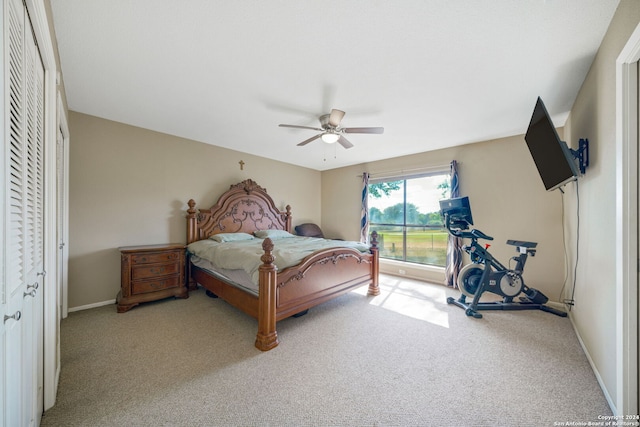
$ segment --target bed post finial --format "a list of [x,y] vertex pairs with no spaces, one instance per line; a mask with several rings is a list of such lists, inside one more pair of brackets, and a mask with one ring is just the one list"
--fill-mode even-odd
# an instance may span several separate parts
[[378,235],[377,231],[374,230],[371,234],[370,242],[371,246],[377,248],[378,244]]
[[198,233],[197,228],[197,218],[195,206],[196,204],[194,200],[190,199],[187,204],[188,204],[189,208],[187,211],[187,244],[189,244],[197,240],[198,240],[197,233]]
[[378,281],[379,273],[379,259],[378,238],[378,234],[375,230],[371,233],[370,240],[371,246],[370,251],[373,256],[372,263],[372,281],[369,286],[368,290],[368,294],[374,296],[379,295],[380,293]]
[[261,257],[262,264],[259,268],[259,292],[260,296],[258,310],[258,332],[256,337],[255,346],[262,351],[266,351],[276,347],[279,343],[276,328],[276,280],[277,272],[276,267],[273,263],[276,257],[271,253],[274,247],[273,241],[269,238],[266,238],[261,246],[265,253]]
[[273,242],[270,238],[266,238],[262,244],[262,248],[265,252],[261,257],[261,261],[267,266],[273,268],[274,266],[272,265],[275,260],[275,256],[272,253],[274,246]]
[[291,207],[290,205],[286,205],[285,210],[286,210],[285,219],[286,223],[285,228],[286,226],[286,231],[291,232],[292,232],[292,220]]

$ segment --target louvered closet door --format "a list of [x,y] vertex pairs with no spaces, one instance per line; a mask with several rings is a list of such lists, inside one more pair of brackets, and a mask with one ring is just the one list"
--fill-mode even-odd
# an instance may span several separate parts
[[5,223],[5,292],[6,313],[4,317],[5,377],[4,392],[5,396],[4,425],[20,425],[23,417],[23,391],[21,362],[22,356],[22,330],[23,298],[21,294],[24,290],[24,220],[23,216],[24,148],[25,118],[24,111],[24,57],[23,53],[24,39],[24,12],[22,6],[16,7],[15,1],[4,1],[4,32],[5,60],[9,62],[5,66],[5,136]]
[[3,350],[4,354],[3,407],[4,425],[28,426],[37,424],[41,412],[42,378],[42,303],[44,191],[43,173],[44,125],[44,70],[22,2],[18,0],[3,0],[4,86],[5,134],[4,169],[4,225],[5,229],[3,299]]
[[[0,324],[0,377],[2,379],[0,386],[0,423],[6,426],[6,416],[8,404],[7,388],[10,380],[7,375],[8,357],[8,328],[13,325],[5,320]],[[9,119],[6,110],[9,99],[7,88],[6,64],[8,55],[3,54],[7,51],[7,31],[3,30],[7,27],[7,10],[4,1],[0,9],[0,22],[2,22],[3,29],[0,33],[0,38],[1,50],[4,57],[0,71],[0,92],[2,100],[0,104],[0,111],[7,124]],[[0,198],[3,204],[0,210],[0,220],[3,228],[0,235],[5,236],[8,230],[7,223],[5,220],[6,188],[6,163],[5,161],[8,142],[6,127],[1,128],[4,146],[0,153]],[[4,319],[8,316],[8,289],[5,264],[5,244],[0,244],[0,317]]]
[[41,406],[43,371],[42,361],[43,347],[43,329],[42,325],[43,305],[42,279],[44,258],[43,243],[44,159],[44,68],[29,25],[25,35],[25,70],[26,74],[25,97],[26,129],[24,145],[26,153],[23,208],[24,212],[25,240],[25,281],[26,289],[23,293],[23,360],[23,419],[26,425],[36,425],[36,417],[41,413]]

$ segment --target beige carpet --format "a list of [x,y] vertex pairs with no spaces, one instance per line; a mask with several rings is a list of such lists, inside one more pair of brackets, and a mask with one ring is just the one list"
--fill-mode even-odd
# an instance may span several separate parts
[[258,322],[219,300],[206,297],[201,289],[192,293],[188,300],[168,300],[145,304],[119,315],[113,305],[69,314],[62,324],[62,368],[56,405],[44,414],[41,426],[553,426],[555,422],[588,422],[612,414],[568,319],[539,311],[503,312],[484,312],[484,319],[467,318],[461,309],[446,304],[446,296],[458,294],[446,287],[382,275],[382,294],[376,298],[365,296],[366,287],[310,310],[305,317],[286,319],[278,324],[280,346],[264,354],[253,347]]

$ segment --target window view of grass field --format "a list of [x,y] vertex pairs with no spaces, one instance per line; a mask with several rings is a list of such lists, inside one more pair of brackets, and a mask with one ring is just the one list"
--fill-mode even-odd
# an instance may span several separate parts
[[370,231],[376,231],[379,236],[380,257],[415,263],[445,267],[448,235],[439,212],[439,200],[449,198],[449,173],[440,174],[400,180],[374,182],[369,185],[369,209]]

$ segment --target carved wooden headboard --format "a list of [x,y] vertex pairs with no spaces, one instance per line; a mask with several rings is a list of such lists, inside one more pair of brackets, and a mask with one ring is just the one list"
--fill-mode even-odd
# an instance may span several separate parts
[[291,207],[287,205],[284,212],[279,210],[265,189],[252,180],[248,179],[235,185],[231,185],[229,190],[222,194],[214,206],[209,209],[195,210],[196,203],[193,199],[189,200],[187,214],[187,244],[210,237],[215,234],[244,232],[250,234],[257,230],[276,229],[285,230],[291,232]]

